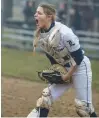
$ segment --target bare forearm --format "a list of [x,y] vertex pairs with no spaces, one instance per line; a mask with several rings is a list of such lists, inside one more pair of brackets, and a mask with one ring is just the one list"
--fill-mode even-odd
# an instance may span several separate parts
[[68,72],[67,73],[67,74],[62,76],[62,77],[64,81],[70,78],[77,68],[77,65],[73,66],[72,66]]
[[77,65],[73,66],[72,66],[68,72],[69,73],[67,73],[69,77],[70,75],[70,78],[75,71],[77,67]]

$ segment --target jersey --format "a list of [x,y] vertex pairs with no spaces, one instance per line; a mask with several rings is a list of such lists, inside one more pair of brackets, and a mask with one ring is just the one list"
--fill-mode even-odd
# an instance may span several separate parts
[[[78,38],[72,31],[71,29],[64,25],[59,22],[55,22],[55,26],[52,28],[51,29],[49,32],[45,32],[40,34],[40,38],[39,42],[41,43],[39,43],[41,47],[42,47],[45,52],[46,52],[55,59],[55,61],[64,66],[65,65],[69,63],[69,65],[75,65],[77,63],[77,59],[80,57],[84,57],[82,55],[82,50],[78,50],[80,49],[80,46]],[[78,58],[77,55],[80,54],[80,55]],[[82,58],[81,59],[82,61]]]

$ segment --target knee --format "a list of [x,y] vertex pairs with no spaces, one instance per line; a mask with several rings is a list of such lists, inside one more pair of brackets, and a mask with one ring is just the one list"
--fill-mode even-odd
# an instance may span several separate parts
[[44,89],[43,89],[41,97],[37,100],[37,102],[36,106],[39,107],[49,108],[52,104],[52,100],[51,93],[48,87]]
[[94,109],[91,104],[86,105],[88,104],[87,103],[77,99],[75,99],[75,105],[77,114],[81,117],[89,117],[92,112],[94,112]]
[[42,93],[41,97],[37,100],[36,106],[37,107],[33,109],[30,113],[27,118],[31,118],[34,117],[36,118],[39,117],[37,118],[42,117],[47,117],[49,112],[50,107],[52,103],[51,94],[50,90],[47,88],[45,88],[42,92]]

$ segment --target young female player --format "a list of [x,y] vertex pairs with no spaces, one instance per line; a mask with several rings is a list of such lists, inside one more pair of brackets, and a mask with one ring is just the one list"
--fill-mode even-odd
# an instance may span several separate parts
[[34,108],[28,116],[29,117],[47,117],[48,115],[49,110],[52,103],[53,102],[57,99],[67,90],[71,87],[73,87],[74,88],[76,93],[75,100],[75,106],[77,114],[82,117],[86,117],[88,116],[92,117],[96,117],[96,115],[92,102],[92,74],[91,65],[90,61],[88,57],[84,55],[84,51],[81,48],[78,37],[76,36],[70,28],[63,24],[55,21],[56,13],[56,11],[53,5],[45,4],[40,4],[37,9],[34,17],[35,17],[37,27],[36,38],[34,41],[34,50],[38,44],[43,50],[44,50],[46,55],[52,64],[54,64],[58,63],[68,70],[68,72],[66,75],[62,75],[62,78],[64,81],[72,77],[72,83],[68,84],[52,84],[43,90],[41,97],[37,100],[36,108]]

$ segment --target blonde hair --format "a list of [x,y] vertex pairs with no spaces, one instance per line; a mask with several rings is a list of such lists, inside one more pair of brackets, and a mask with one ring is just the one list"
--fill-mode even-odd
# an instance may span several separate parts
[[[42,7],[44,11],[45,14],[48,15],[52,15],[52,21],[55,21],[56,17],[56,10],[54,5],[50,4],[43,3],[38,6],[41,7]],[[33,46],[36,47],[39,39],[40,34],[40,30],[42,29],[37,29],[35,33],[35,37],[33,42]]]
[[39,6],[43,8],[45,14],[48,15],[52,15],[52,21],[54,21],[56,17],[56,10],[54,5],[50,4],[40,4]]

